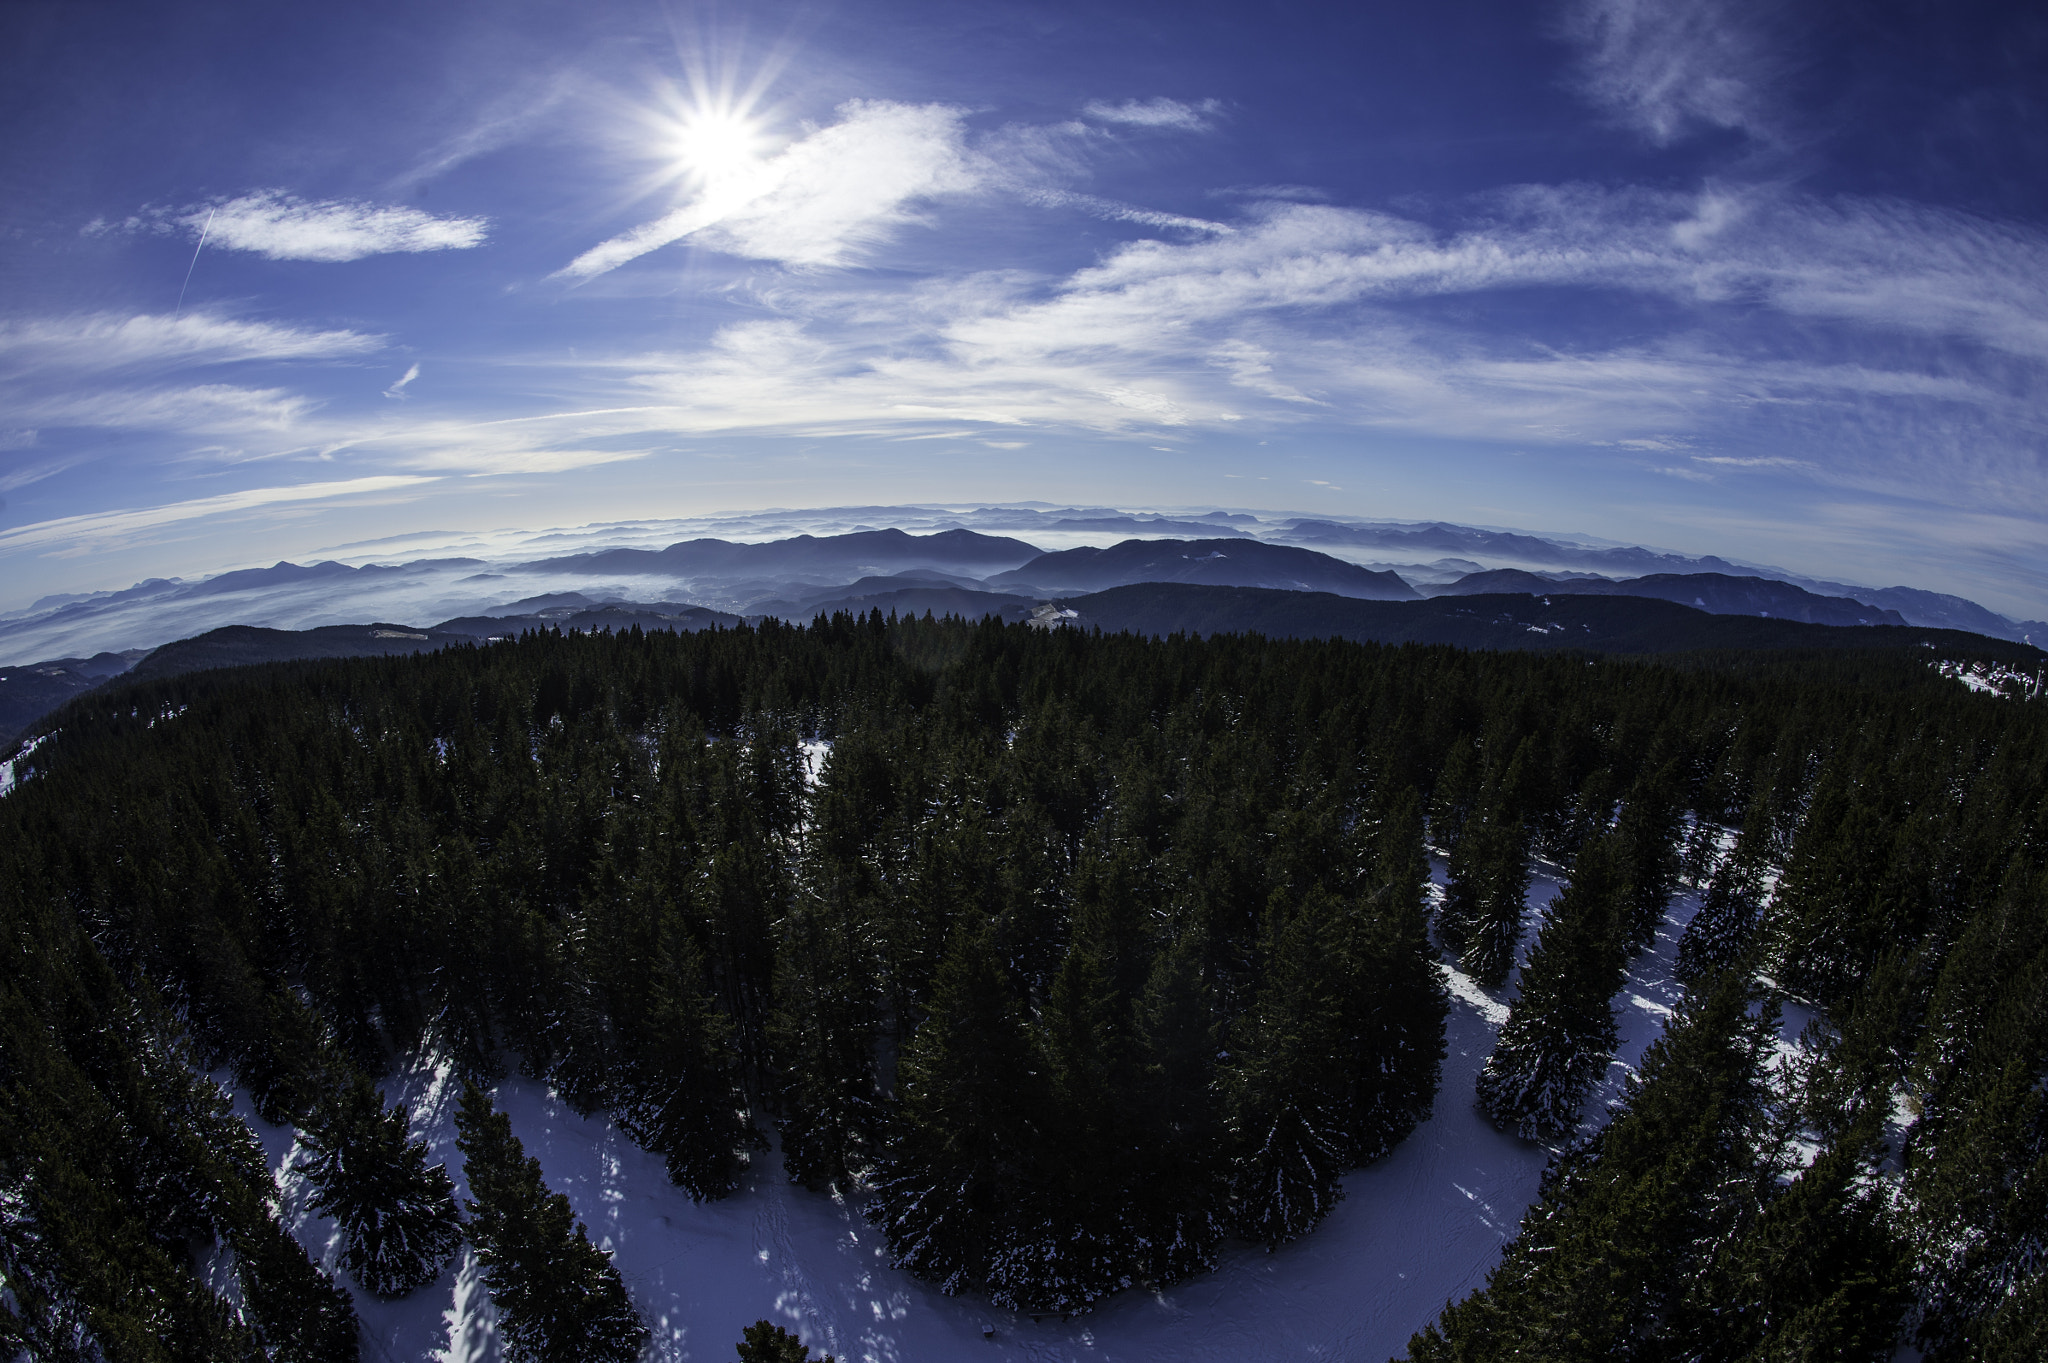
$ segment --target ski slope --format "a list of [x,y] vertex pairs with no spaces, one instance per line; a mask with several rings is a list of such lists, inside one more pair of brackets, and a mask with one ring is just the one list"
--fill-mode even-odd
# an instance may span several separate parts
[[[1491,1049],[1511,991],[1488,992],[1446,967],[1453,988],[1442,1086],[1430,1119],[1386,1159],[1345,1179],[1346,1197],[1319,1230],[1273,1253],[1235,1245],[1214,1273],[1161,1292],[1129,1291],[1072,1320],[1033,1319],[938,1291],[888,1265],[883,1239],[851,1203],[786,1183],[776,1153],[758,1158],[742,1191],[719,1203],[696,1204],[666,1181],[662,1165],[602,1119],[580,1118],[541,1084],[514,1075],[495,1092],[520,1138],[614,1260],[653,1335],[652,1359],[728,1362],[744,1326],[764,1317],[798,1330],[815,1354],[832,1353],[843,1363],[924,1363],[960,1359],[1046,1363],[1261,1363],[1285,1360],[1387,1360],[1448,1301],[1480,1285],[1535,1194],[1548,1151],[1497,1132],[1473,1109],[1474,1080]],[[401,1302],[380,1302],[356,1290],[366,1360],[482,1362],[498,1359],[491,1306],[466,1251],[438,1281]],[[1596,1120],[1680,996],[1669,967],[1694,896],[1677,898],[1655,944],[1637,960],[1617,1001],[1622,1045],[1607,1081],[1586,1109]],[[460,1088],[445,1072],[420,1068],[385,1079],[386,1100],[405,1100],[414,1125],[466,1194],[452,1123]],[[293,1131],[261,1122],[240,1096],[236,1108],[263,1140],[297,1233],[331,1267],[338,1251],[331,1222],[305,1212],[306,1187],[291,1169]],[[1558,885],[1540,872],[1530,887],[1531,928]]]

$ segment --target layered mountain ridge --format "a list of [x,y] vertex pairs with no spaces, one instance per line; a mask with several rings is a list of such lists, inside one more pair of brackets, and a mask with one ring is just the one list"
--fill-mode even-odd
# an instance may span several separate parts
[[[532,550],[598,540],[576,553],[446,553],[399,563],[283,562],[194,580],[152,579],[123,590],[45,600],[0,622],[0,656],[64,652],[48,661],[0,667],[0,736],[17,732],[62,701],[137,666],[141,676],[283,658],[402,652],[514,636],[524,630],[691,630],[771,617],[798,623],[839,612],[1030,619],[1054,602],[1103,629],[1339,635],[1514,648],[1564,646],[1549,629],[1483,630],[1445,600],[1517,598],[1557,612],[1572,597],[1578,648],[1657,652],[1684,647],[1774,647],[1794,634],[1709,623],[1724,616],[1820,629],[1937,629],[2017,643],[2048,638],[2048,624],[2012,620],[1963,597],[1908,587],[1866,588],[1649,549],[1442,523],[1391,524],[1211,511],[1195,517],[989,507],[950,516],[893,508],[911,528],[867,524],[888,508],[860,508],[854,529],[747,540],[698,535],[651,547],[600,541],[627,536],[617,529],[528,537]],[[1047,540],[1122,533],[1117,542],[1048,547],[992,530],[1014,526]],[[1603,598],[1684,607],[1644,634],[1645,612]],[[1364,614],[1342,602],[1413,606],[1408,612]],[[754,534],[778,522],[757,516],[740,527]],[[1399,557],[1357,561],[1365,550]]]

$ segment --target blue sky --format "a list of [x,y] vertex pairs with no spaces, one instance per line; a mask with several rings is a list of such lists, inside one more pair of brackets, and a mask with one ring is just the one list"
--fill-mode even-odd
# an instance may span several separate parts
[[1234,506],[1572,531],[1777,564],[1817,576],[1955,590],[2020,616],[2048,610],[2048,16],[2013,5],[1610,0],[1416,5],[1096,4],[37,3],[0,9],[0,604],[273,560],[420,529],[555,525],[777,505],[1030,499],[1143,506]]

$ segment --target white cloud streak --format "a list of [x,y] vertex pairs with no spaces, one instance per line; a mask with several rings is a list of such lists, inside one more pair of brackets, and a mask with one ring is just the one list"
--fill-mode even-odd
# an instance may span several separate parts
[[401,377],[384,390],[382,395],[387,398],[397,400],[405,400],[407,387],[418,378],[421,372],[421,366],[414,362]]
[[202,364],[207,365],[251,361],[292,361],[333,359],[370,353],[384,346],[383,338],[349,330],[312,330],[197,313],[186,315],[93,313],[56,317],[0,320],[0,380],[61,371],[76,374]]
[[[791,277],[764,299],[782,316],[724,328],[707,348],[673,355],[621,356],[590,366],[615,410],[562,421],[562,437],[622,439],[738,431],[940,437],[963,428],[1060,428],[1139,440],[1171,430],[1225,430],[1248,414],[1270,425],[1311,422],[1459,439],[1607,448],[1617,460],[1689,455],[1672,476],[1698,480],[1716,470],[1888,489],[1924,484],[1929,467],[1955,474],[1949,499],[2001,497],[2048,506],[2027,442],[2039,429],[2048,341],[2048,244],[2033,234],[1895,204],[1723,190],[1692,196],[1568,187],[1523,189],[1497,197],[1487,218],[1454,232],[1374,211],[1270,201],[1198,240],[1129,242],[1062,280],[1007,273],[944,277],[912,291]],[[1526,329],[1502,335],[1442,319],[1429,300],[1534,288],[1626,289],[1679,302],[1689,321],[1660,341],[1548,350]],[[1856,364],[1772,348],[1819,326],[1858,336]],[[1796,461],[1762,453],[1790,440],[1814,456]],[[1758,317],[1779,319],[1777,342],[1751,335]],[[1952,363],[1956,356],[1991,352],[2012,362]]]
[[197,238],[203,230],[207,247],[252,252],[274,260],[347,262],[378,254],[425,252],[474,248],[485,242],[489,225],[485,218],[437,217],[409,206],[372,204],[355,201],[308,201],[281,190],[261,190],[219,203],[190,208],[175,218]]
[[58,518],[0,531],[0,553],[60,546],[69,549],[126,536],[169,524],[288,503],[328,500],[386,492],[434,480],[426,476],[382,475],[338,481],[255,489],[155,506]]
[[1149,128],[1161,128],[1182,131],[1204,131],[1223,107],[1213,98],[1192,104],[1161,96],[1148,100],[1130,99],[1116,103],[1096,100],[1083,107],[1084,115],[1097,121]]
[[1126,222],[1163,229],[1220,235],[1227,235],[1236,230],[1229,225],[1209,220],[1151,210],[1095,196],[1059,190],[1027,191],[1026,200],[1047,207],[1073,207],[1106,220]]
[[0,404],[17,420],[39,428],[169,432],[184,438],[222,439],[271,438],[300,426],[318,405],[313,399],[282,387],[194,380],[194,370],[255,363],[350,361],[383,348],[383,338],[347,330],[312,330],[203,314],[180,316],[97,314],[0,320]]

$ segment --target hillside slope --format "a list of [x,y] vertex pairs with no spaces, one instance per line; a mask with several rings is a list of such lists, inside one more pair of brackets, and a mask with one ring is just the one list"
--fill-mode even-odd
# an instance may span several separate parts
[[1324,592],[1368,600],[1413,600],[1419,594],[1394,572],[1371,570],[1310,549],[1244,540],[1131,540],[1103,549],[1084,547],[1042,555],[1018,568],[989,579],[992,587],[1044,592],[1095,591],[1135,583],[1182,583]]
[[1434,598],[1409,602],[1355,600],[1333,594],[1179,584],[1138,584],[1069,599],[1063,603],[1078,614],[1077,625],[1155,635],[1257,633],[1271,637],[1338,638],[1395,643],[1447,644],[1476,649],[1571,650],[1633,654],[1745,649],[1888,648],[1926,644],[1938,649],[2032,661],[2043,655],[2032,647],[1960,632],[1895,626],[1829,626],[1786,620],[1715,614],[1655,598],[1508,594]]
[[1904,626],[1909,622],[1896,610],[1873,606],[1845,596],[1825,596],[1776,579],[1718,573],[1654,574],[1632,579],[1576,578],[1553,580],[1523,570],[1501,569],[1472,574],[1434,590],[1433,596],[1462,596],[1507,594],[1624,596],[1661,599],[1716,614],[1757,616],[1833,626],[1886,625]]

